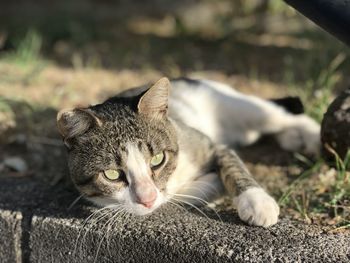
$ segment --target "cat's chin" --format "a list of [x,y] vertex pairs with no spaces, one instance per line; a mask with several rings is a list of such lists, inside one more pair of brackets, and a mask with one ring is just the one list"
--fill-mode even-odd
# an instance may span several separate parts
[[137,205],[137,207],[135,207],[129,210],[131,213],[137,216],[143,216],[148,215],[152,213],[158,208],[159,208],[159,206],[155,207],[147,208],[141,205]]

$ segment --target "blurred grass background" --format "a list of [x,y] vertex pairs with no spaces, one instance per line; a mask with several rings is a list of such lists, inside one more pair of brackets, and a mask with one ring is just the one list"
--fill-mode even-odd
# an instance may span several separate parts
[[[177,77],[200,71],[214,71],[227,75],[242,76],[250,80],[269,81],[278,84],[289,92],[298,94],[310,102],[310,113],[319,120],[322,116],[327,99],[334,90],[345,88],[350,82],[346,70],[349,66],[349,50],[344,45],[300,15],[282,1],[252,0],[220,0],[216,1],[206,0],[197,1],[191,0],[170,1],[166,0],[128,1],[45,1],[24,0],[20,1],[1,1],[0,6],[0,57],[2,62],[11,63],[21,70],[24,83],[36,77],[49,61],[60,67],[77,69],[84,68],[119,70],[154,70],[171,77]],[[12,81],[6,69],[0,68],[0,82]]]
[[[36,175],[44,177],[50,181],[57,182],[66,171],[65,159],[55,124],[55,115],[60,108],[97,103],[123,89],[153,81],[164,75],[173,78],[182,76],[203,77],[225,82],[244,92],[268,98],[290,95],[297,95],[301,97],[309,114],[320,122],[329,104],[336,94],[349,86],[350,49],[319,28],[281,1],[275,0],[143,0],[99,0],[54,0],[50,1],[36,0],[1,0],[0,5],[0,143],[0,160],[11,155],[23,155]],[[350,225],[350,192],[347,171],[341,168],[349,165],[347,160],[334,171],[321,161],[315,162],[302,157],[290,157],[286,163],[262,167],[258,160],[252,168],[258,179],[274,181],[266,187],[280,200],[286,214],[306,221],[345,227]],[[279,176],[265,179],[266,175],[275,174]]]

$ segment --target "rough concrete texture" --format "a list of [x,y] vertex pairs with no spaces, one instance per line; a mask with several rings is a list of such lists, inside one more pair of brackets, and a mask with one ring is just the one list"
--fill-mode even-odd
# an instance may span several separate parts
[[[108,232],[108,217],[101,219],[97,225],[87,224],[83,229],[84,221],[93,209],[83,202],[78,203],[74,208],[68,211],[68,207],[77,195],[61,186],[50,188],[39,183],[22,179],[0,180],[0,225],[1,233],[9,233],[0,237],[2,244],[6,243],[6,251],[2,249],[0,253],[1,262],[15,262],[16,258],[23,257],[23,262],[165,262],[324,262],[350,262],[350,233],[346,232],[334,234],[328,233],[316,226],[309,226],[282,218],[277,225],[267,229],[247,226],[241,222],[233,211],[229,211],[220,213],[221,221],[212,213],[208,213],[209,219],[193,211],[185,211],[177,207],[165,206],[151,216],[125,219],[117,218]],[[23,213],[23,221],[28,220],[29,224],[18,224],[18,220],[10,215],[19,215]],[[20,244],[23,252],[19,251],[7,249],[8,244]],[[19,243],[16,233],[22,232],[27,233]],[[11,218],[8,223],[3,223],[4,218]],[[22,226],[23,230],[12,226]],[[9,210],[14,212],[4,212]]]
[[21,262],[22,258],[21,247],[22,233],[21,228],[22,218],[22,214],[19,212],[12,212],[8,210],[0,210],[0,262]]
[[[330,146],[337,152],[342,159],[344,158],[347,152],[350,148],[350,89],[343,92],[332,102],[324,116],[322,123],[321,134],[321,138],[323,145],[327,143]],[[323,151],[323,155],[328,159],[334,159],[334,156],[328,150],[324,148]]]

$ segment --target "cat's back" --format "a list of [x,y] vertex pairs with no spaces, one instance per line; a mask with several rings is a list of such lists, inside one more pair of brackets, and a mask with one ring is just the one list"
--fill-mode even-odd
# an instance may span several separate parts
[[[192,95],[197,95],[200,93],[204,94],[205,93],[209,93],[213,91],[217,91],[221,93],[233,95],[238,93],[233,89],[227,85],[214,81],[203,79],[194,79],[183,77],[179,78],[170,80],[172,88],[170,94],[170,100],[173,99],[193,98]],[[131,97],[140,95],[146,91],[151,85],[142,85],[144,86],[135,87],[125,90],[117,94],[115,97]]]
[[[182,122],[188,126],[200,131],[207,135],[213,139],[221,135],[221,129],[218,124],[218,119],[221,115],[221,104],[226,102],[227,97],[239,99],[242,94],[237,92],[230,87],[222,83],[203,79],[198,80],[187,78],[179,78],[170,80],[172,87],[170,91],[169,102],[169,117],[174,120]],[[141,96],[151,85],[144,85],[144,86],[128,89],[116,95],[115,98],[128,98],[136,96]]]

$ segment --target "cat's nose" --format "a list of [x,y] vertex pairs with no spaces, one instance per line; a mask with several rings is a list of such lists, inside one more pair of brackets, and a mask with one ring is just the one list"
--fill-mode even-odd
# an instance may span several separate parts
[[137,202],[140,204],[141,204],[147,208],[151,208],[154,204],[156,200],[157,196],[157,192],[155,191],[151,192],[147,197],[148,198],[142,197],[141,198],[139,197],[137,198]]

